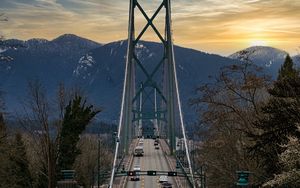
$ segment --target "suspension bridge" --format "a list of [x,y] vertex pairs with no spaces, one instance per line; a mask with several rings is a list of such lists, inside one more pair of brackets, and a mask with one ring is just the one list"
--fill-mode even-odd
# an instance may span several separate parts
[[[129,12],[128,41],[127,55],[121,107],[118,130],[115,140],[115,148],[113,164],[109,184],[109,188],[122,187],[143,187],[147,188],[156,187],[196,187],[186,135],[176,72],[172,35],[171,0],[161,0],[157,6],[158,7],[153,15],[149,16],[145,8],[141,5],[140,0],[130,0]],[[145,34],[150,28],[162,44],[161,57],[159,61],[148,64],[144,63],[142,58],[136,53],[139,42]],[[142,17],[146,20],[146,24],[139,34],[136,30],[136,16]],[[164,24],[163,28],[159,28],[154,22],[159,16],[164,19]],[[163,33],[159,31],[163,29]]]

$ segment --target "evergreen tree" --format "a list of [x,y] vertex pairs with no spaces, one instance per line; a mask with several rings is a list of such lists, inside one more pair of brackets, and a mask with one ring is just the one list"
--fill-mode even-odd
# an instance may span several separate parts
[[3,115],[0,111],[0,146],[1,144],[4,140],[5,139],[7,134],[6,131],[6,127],[4,121]]
[[280,186],[288,188],[289,187],[298,187],[300,184],[300,143],[299,139],[295,138],[289,138],[289,143],[283,146],[286,150],[283,153],[279,155],[279,160],[283,167],[283,171],[279,174],[276,174],[274,178],[263,185],[266,186],[276,187]]
[[287,56],[284,63],[281,67],[279,71],[277,80],[274,84],[273,88],[269,90],[269,92],[273,97],[290,98],[296,98],[300,93],[300,82],[299,71],[298,71],[292,66],[294,65],[292,60],[288,54]]
[[96,115],[101,111],[95,110],[92,105],[86,107],[86,101],[82,101],[82,97],[76,95],[73,100],[71,100],[65,109],[64,118],[63,118],[61,134],[60,135],[59,150],[58,165],[60,169],[72,169],[74,163],[76,158],[80,154],[80,150],[77,148],[77,144],[80,138],[80,134],[84,131],[86,127],[93,118]]
[[298,71],[293,67],[294,65],[292,60],[290,56],[288,55],[287,54],[284,64],[281,66],[281,70],[280,68],[277,80],[283,80],[287,78],[296,78],[298,75]]
[[6,187],[15,188],[28,188],[32,187],[32,180],[28,164],[29,163],[26,154],[26,150],[20,134],[16,134],[15,139],[11,141],[10,139],[6,138],[0,145],[0,188],[8,188]]
[[31,175],[29,169],[29,163],[27,157],[26,150],[21,134],[17,133],[15,136],[15,139],[12,145],[12,151],[10,156],[11,166],[10,172],[11,172],[10,176],[15,178],[14,183],[16,188],[28,188],[32,187],[32,180]]
[[257,129],[258,127],[258,134],[248,134],[254,140],[254,145],[250,149],[251,154],[257,158],[264,170],[264,178],[261,183],[274,177],[274,174],[279,174],[282,170],[282,166],[279,162],[279,155],[286,150],[280,146],[285,144],[289,141],[288,137],[291,136],[300,138],[300,133],[296,125],[300,123],[300,113],[299,115],[300,107],[300,80],[299,73],[293,66],[293,62],[291,58],[287,56],[284,63],[279,71],[278,77],[274,84],[273,88],[269,90],[271,96],[267,104],[261,109],[263,115],[254,124]]
[[8,146],[6,127],[4,121],[3,115],[4,114],[0,113],[0,188],[8,187],[7,186],[8,184],[7,180],[8,178],[7,173],[7,169],[9,169],[9,157],[8,159],[9,149],[10,149]]

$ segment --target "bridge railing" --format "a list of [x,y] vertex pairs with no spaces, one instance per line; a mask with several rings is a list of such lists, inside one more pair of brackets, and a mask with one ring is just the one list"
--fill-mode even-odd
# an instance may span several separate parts
[[193,181],[191,179],[191,175],[186,172],[185,168],[181,162],[178,158],[179,157],[175,156],[176,160],[176,164],[177,162],[176,166],[180,166],[179,167],[181,170],[184,176],[185,178],[186,176],[186,180],[187,179],[190,186],[191,187],[193,187],[193,182],[192,184]]
[[116,168],[116,171],[120,171],[118,170],[120,169],[123,162],[125,158],[125,155],[122,155],[121,157],[121,161],[120,159],[119,163]]
[[[183,164],[182,164],[179,159],[176,155],[173,156],[175,156],[174,158],[176,162],[178,161],[181,163],[178,163],[179,165],[180,170],[181,168],[182,173],[177,173],[179,174],[178,177],[183,177],[187,180],[190,187],[194,187],[192,182],[190,173],[187,173],[185,169]],[[161,139],[164,140],[165,146],[168,148],[163,149],[163,151],[166,157],[170,154],[169,147],[170,149],[170,146],[167,140],[165,139]],[[180,182],[177,182],[178,188],[179,187],[183,187],[183,186],[178,184]],[[171,161],[168,161],[169,165],[171,165],[170,162]],[[175,166],[173,167],[177,169]],[[164,150],[167,149],[168,151]]]

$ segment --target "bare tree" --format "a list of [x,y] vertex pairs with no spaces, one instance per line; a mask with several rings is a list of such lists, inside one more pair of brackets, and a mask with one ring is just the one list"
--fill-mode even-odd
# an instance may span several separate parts
[[[59,84],[57,94],[55,100],[50,100],[45,89],[42,85],[40,81],[37,80],[29,82],[28,87],[27,101],[25,101],[23,106],[25,115],[20,115],[19,120],[21,124],[27,131],[27,146],[30,147],[28,152],[31,156],[31,160],[32,164],[31,169],[36,170],[39,172],[36,176],[37,179],[41,179],[40,184],[36,183],[36,187],[44,187],[53,188],[56,186],[56,182],[59,177],[58,171],[60,171],[59,160],[62,155],[60,145],[62,141],[62,130],[65,120],[66,108],[70,102],[76,96],[82,95],[83,92],[78,88],[67,90],[63,83]],[[47,183],[47,185],[43,185],[43,181]],[[76,119],[80,117],[72,117]]]
[[[110,169],[112,162],[113,154],[108,145],[109,140],[102,135],[99,136],[95,135],[86,134],[82,136],[82,137],[78,145],[82,153],[77,157],[74,167],[76,170],[80,183],[84,185],[84,187],[89,187],[93,186],[96,181],[98,176],[98,151],[99,153],[99,161],[100,175],[99,173],[100,185],[101,185],[105,179],[102,174],[106,172]],[[98,142],[100,142],[100,147],[98,147]]]
[[25,101],[24,108],[25,116],[20,118],[20,122],[23,126],[28,132],[31,136],[35,144],[31,146],[33,147],[37,157],[39,158],[40,166],[41,166],[40,173],[46,177],[48,184],[48,188],[54,188],[56,183],[56,156],[57,152],[56,141],[55,136],[53,139],[53,126],[50,120],[50,116],[51,108],[50,110],[49,100],[46,95],[46,92],[41,83],[37,80],[28,83],[28,89],[27,100]]
[[256,162],[247,156],[246,147],[249,141],[245,133],[249,131],[255,131],[253,127],[252,123],[260,113],[258,108],[264,103],[266,96],[266,90],[269,84],[269,77],[264,75],[261,68],[247,61],[243,63],[226,66],[221,69],[220,73],[213,83],[204,85],[198,88],[199,96],[191,101],[192,105],[198,106],[201,120],[200,124],[203,131],[198,132],[204,140],[197,158],[199,164],[207,166],[208,180],[208,184],[213,187],[230,187],[236,178],[235,170],[246,170],[257,171],[257,166]]

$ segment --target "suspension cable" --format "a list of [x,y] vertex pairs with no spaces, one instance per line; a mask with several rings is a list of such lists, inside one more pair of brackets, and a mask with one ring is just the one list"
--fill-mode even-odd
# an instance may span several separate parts
[[125,71],[124,80],[122,97],[121,110],[119,120],[118,130],[117,139],[118,139],[116,143],[115,152],[112,170],[109,186],[109,188],[112,188],[115,174],[117,159],[120,142],[120,137],[123,120],[123,113],[124,109],[126,90],[127,78],[128,70],[128,66],[131,60],[129,56],[128,56],[130,48],[131,48],[130,45],[133,36],[132,29],[132,25],[133,11],[134,13],[133,6],[133,0],[130,0],[130,13],[129,18],[128,35],[128,39],[127,44],[128,42],[127,55],[127,59],[125,67]]
[[[177,101],[179,110],[180,120],[181,127],[184,139],[184,143],[186,151],[186,155],[188,162],[190,172],[193,186],[195,187],[195,185],[194,180],[192,167],[190,158],[189,153],[185,131],[184,123],[183,118],[181,103],[178,86],[178,82],[176,70],[176,65],[175,61],[174,52],[173,39],[171,39],[172,61],[173,59],[173,70],[175,82],[175,86],[177,97]],[[170,1],[168,1],[169,5],[167,6],[169,7],[168,12],[168,16],[170,23],[170,28],[172,28],[171,11],[170,5]],[[172,30],[171,31],[172,33]]]

